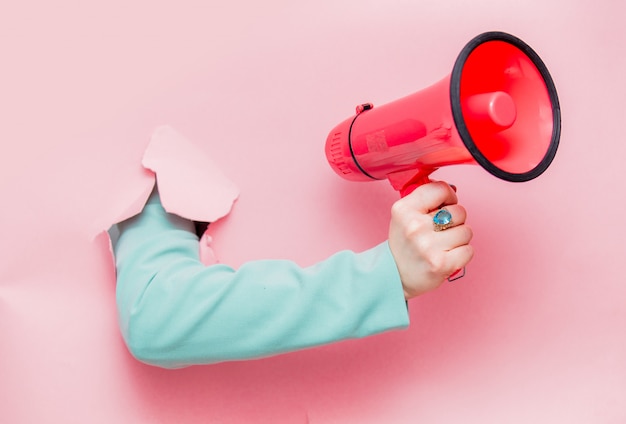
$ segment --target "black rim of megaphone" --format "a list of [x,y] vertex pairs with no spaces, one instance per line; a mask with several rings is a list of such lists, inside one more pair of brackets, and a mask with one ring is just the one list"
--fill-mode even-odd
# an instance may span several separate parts
[[[555,156],[559,144],[561,125],[560,108],[555,85],[546,66],[535,51],[528,45],[520,39],[508,33],[494,31],[481,34],[472,39],[463,49],[456,60],[451,76],[450,92],[453,117],[458,131],[466,147],[475,159],[482,167],[495,176],[511,182],[522,182],[531,180],[539,176],[548,168]],[[553,118],[553,129],[550,144],[544,157],[536,167],[525,173],[513,173],[507,172],[497,167],[480,152],[470,134],[464,120],[460,99],[460,85],[461,77],[466,61],[472,52],[479,46],[487,41],[503,41],[513,45],[523,52],[534,64],[541,75],[546,85],[551,103]]]

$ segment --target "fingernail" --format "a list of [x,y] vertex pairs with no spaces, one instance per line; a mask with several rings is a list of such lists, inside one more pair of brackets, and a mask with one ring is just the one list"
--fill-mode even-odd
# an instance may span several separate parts
[[455,185],[451,184],[450,183],[450,187],[455,191],[453,192],[457,192],[457,187]]

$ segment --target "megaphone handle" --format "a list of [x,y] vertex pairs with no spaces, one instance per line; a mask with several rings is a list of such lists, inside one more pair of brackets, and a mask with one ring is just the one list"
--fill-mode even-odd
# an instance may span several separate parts
[[428,176],[430,172],[426,174],[419,173],[412,179],[407,183],[400,189],[400,193],[401,197],[405,197],[411,193],[420,186],[428,183],[432,182]]

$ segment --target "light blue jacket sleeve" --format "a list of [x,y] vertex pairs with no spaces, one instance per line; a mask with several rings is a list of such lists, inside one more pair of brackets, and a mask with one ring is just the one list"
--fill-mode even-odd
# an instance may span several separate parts
[[408,313],[397,268],[386,242],[364,253],[340,252],[314,266],[303,268],[287,260],[264,260],[248,262],[236,270],[223,264],[205,266],[199,261],[198,242],[192,222],[164,211],[156,193],[151,196],[142,213],[119,224],[119,237],[114,247],[117,272],[117,304],[122,335],[132,355],[142,362],[166,368],[257,358],[278,354],[350,338],[357,338],[408,326]]

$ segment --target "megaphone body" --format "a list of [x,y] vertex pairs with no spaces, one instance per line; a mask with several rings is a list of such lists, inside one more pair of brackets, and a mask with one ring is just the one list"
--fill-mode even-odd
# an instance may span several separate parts
[[536,53],[525,43],[512,35],[500,32],[487,32],[476,37],[468,43],[457,58],[452,73],[433,85],[398,100],[376,107],[368,103],[357,106],[357,113],[339,124],[328,135],[325,151],[328,161],[337,174],[349,180],[358,181],[387,180],[404,196],[420,185],[429,181],[429,175],[439,167],[456,164],[478,164],[497,177],[508,181],[519,182],[531,180],[545,171],[555,156],[560,136],[560,108],[555,87],[547,68]]

